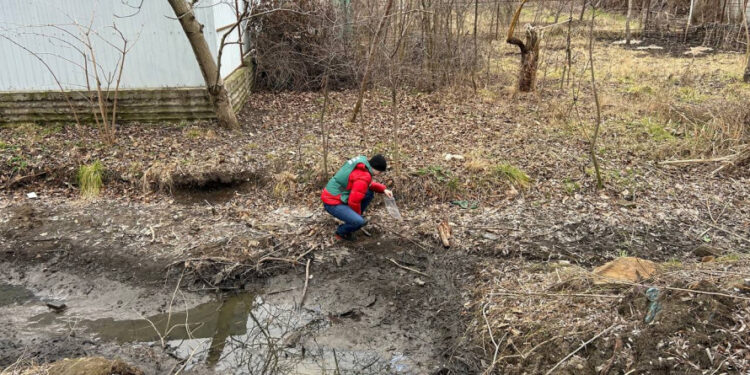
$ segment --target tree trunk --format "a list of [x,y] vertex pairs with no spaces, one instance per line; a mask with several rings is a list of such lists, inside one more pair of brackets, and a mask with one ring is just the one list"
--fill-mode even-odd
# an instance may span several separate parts
[[384,28],[385,23],[390,14],[394,0],[388,0],[384,14],[380,21],[376,32],[369,47],[363,76],[358,94],[358,98],[349,121],[354,122],[356,121],[358,113],[360,112],[363,101],[364,94],[370,74],[370,68],[375,49]]
[[477,89],[476,80],[476,72],[478,64],[478,54],[477,35],[478,13],[478,0],[475,0],[475,6],[473,30],[473,42],[474,54],[472,74],[472,86],[475,94]]
[[579,21],[582,21],[584,16],[585,11],[587,3],[587,1],[585,0],[583,0],[580,14],[579,15]]
[[690,5],[689,13],[686,25],[685,31],[684,38],[683,42],[686,42],[689,31],[691,24],[693,15],[694,5],[694,0],[691,0]]
[[631,32],[630,25],[632,10],[632,4],[633,0],[628,0],[628,6],[626,22],[625,28],[626,36],[626,45],[630,46],[631,40]]
[[219,125],[228,128],[235,128],[239,127],[239,123],[232,107],[229,95],[224,85],[218,70],[217,64],[214,60],[202,31],[204,26],[198,22],[192,9],[185,0],[168,0],[169,3],[179,20],[184,32],[188,39],[192,48],[208,90]]
[[532,27],[527,25],[526,32],[526,44],[516,38],[509,38],[508,43],[518,46],[521,52],[521,63],[518,84],[518,90],[521,92],[530,92],[535,90],[535,86],[537,73],[540,41],[536,30]]
[[750,13],[748,7],[750,4],[750,2],[745,1],[745,5],[743,8],[743,20],[745,28],[746,38],[746,51],[745,56],[746,62],[746,66],[744,71],[743,80],[746,83],[750,83],[750,30],[748,27],[748,18],[750,17]]
[[594,165],[597,183],[597,191],[604,187],[597,155],[597,141],[601,124],[601,106],[597,90],[594,67],[593,54],[594,26],[594,22],[596,11],[595,5],[592,5],[592,14],[589,39],[589,62],[591,77],[591,85],[596,107],[596,123],[590,146],[590,155]]

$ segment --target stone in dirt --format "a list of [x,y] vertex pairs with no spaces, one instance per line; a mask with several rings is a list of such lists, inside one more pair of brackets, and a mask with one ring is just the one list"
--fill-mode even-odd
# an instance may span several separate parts
[[45,302],[46,306],[56,311],[60,311],[66,308],[66,303],[62,301],[58,300],[46,300]]
[[120,360],[110,360],[100,357],[84,357],[73,359],[67,359],[54,363],[49,369],[48,373],[60,375],[108,375],[112,374],[127,375],[144,375],[142,371]]
[[656,264],[648,260],[635,257],[621,257],[614,260],[594,269],[594,283],[598,285],[603,284],[622,282],[639,282],[652,276],[656,271]]

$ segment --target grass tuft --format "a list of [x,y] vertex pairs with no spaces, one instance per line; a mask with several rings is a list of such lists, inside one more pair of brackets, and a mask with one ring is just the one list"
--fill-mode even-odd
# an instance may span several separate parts
[[79,168],[77,176],[78,183],[81,195],[85,198],[90,198],[98,196],[103,185],[102,178],[104,168],[100,161],[95,161],[93,164],[83,165]]
[[531,183],[531,179],[525,172],[518,168],[508,163],[502,163],[495,166],[492,171],[495,176],[504,178],[512,184],[516,185],[522,188],[528,188]]
[[275,197],[284,199],[290,192],[294,192],[296,190],[297,180],[297,175],[287,171],[283,171],[273,176],[274,184],[273,190],[272,192]]

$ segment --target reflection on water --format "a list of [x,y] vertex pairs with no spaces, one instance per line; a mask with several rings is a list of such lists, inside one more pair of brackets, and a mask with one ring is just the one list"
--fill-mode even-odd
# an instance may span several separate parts
[[201,364],[211,367],[218,373],[248,374],[354,374],[368,374],[409,373],[405,357],[384,358],[375,351],[358,351],[332,348],[319,345],[315,339],[317,333],[331,325],[330,321],[320,313],[304,309],[300,312],[293,306],[272,305],[250,294],[240,294],[220,301],[206,303],[186,311],[177,312],[176,305],[172,314],[161,314],[141,320],[128,320],[120,321],[109,319],[81,321],[80,325],[96,333],[101,338],[122,343],[161,343],[163,338],[168,350],[173,354],[186,360],[189,368]]

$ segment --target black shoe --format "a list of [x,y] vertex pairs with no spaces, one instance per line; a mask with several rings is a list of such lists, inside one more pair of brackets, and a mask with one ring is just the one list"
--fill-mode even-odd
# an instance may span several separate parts
[[356,235],[355,237],[354,233],[348,233],[343,235],[336,233],[335,236],[337,239],[342,240],[351,241],[355,241],[356,239]]

